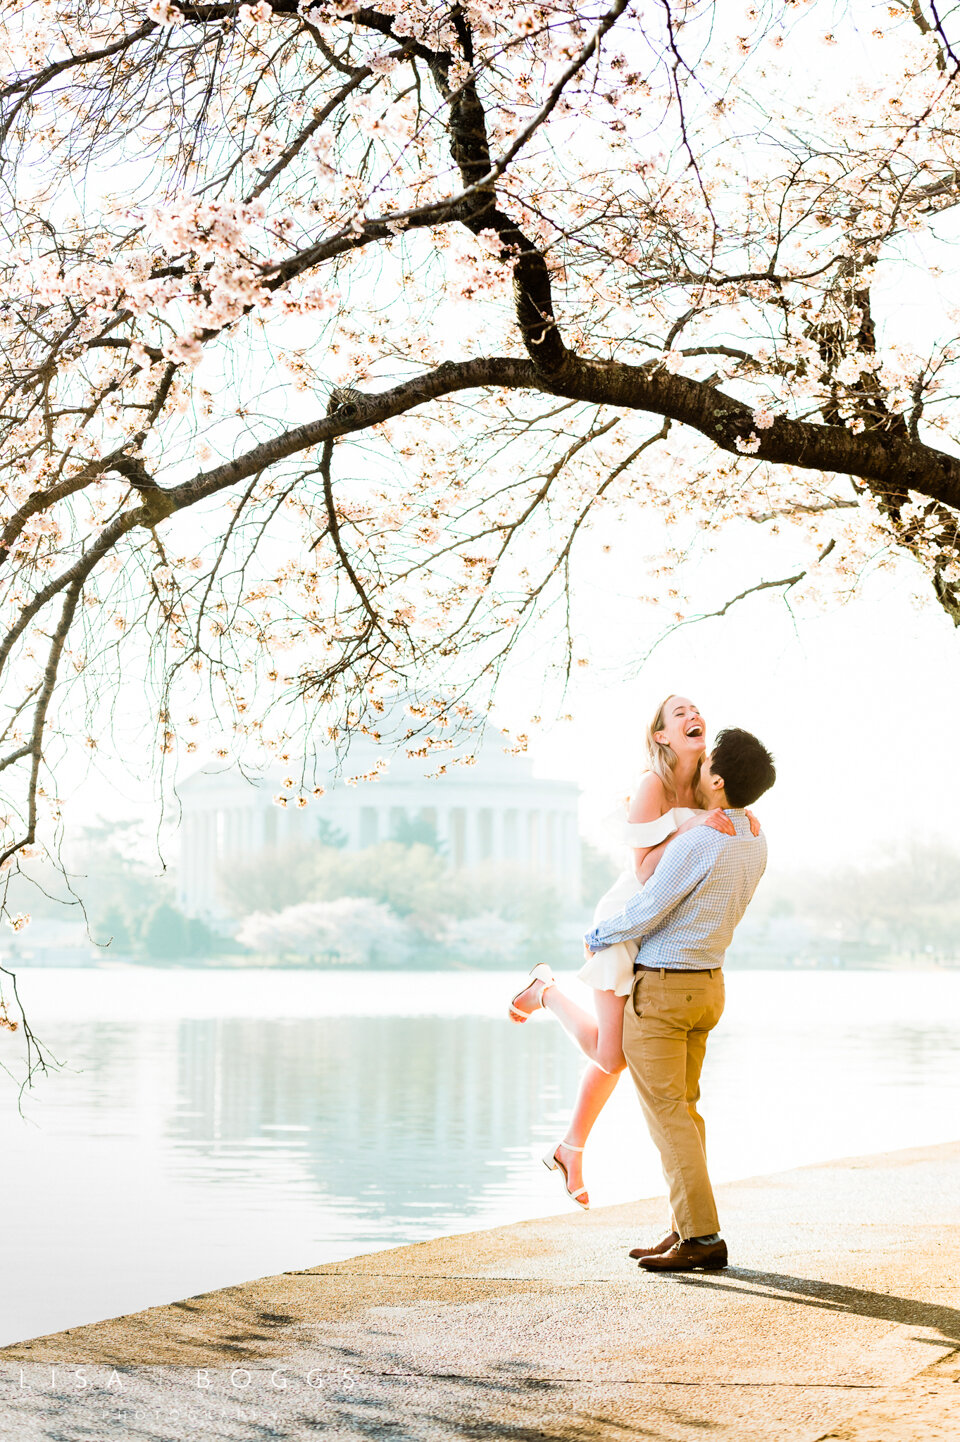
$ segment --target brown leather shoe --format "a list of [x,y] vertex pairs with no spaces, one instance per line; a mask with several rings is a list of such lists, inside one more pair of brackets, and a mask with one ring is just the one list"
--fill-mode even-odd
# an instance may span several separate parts
[[638,1247],[630,1250],[628,1254],[630,1258],[637,1259],[649,1256],[657,1256],[666,1253],[680,1241],[679,1235],[672,1231],[653,1247]]
[[680,1241],[667,1252],[640,1258],[639,1265],[648,1271],[688,1271],[696,1269],[712,1270],[725,1268],[728,1264],[727,1244],[722,1239],[715,1243],[707,1244],[691,1241]]

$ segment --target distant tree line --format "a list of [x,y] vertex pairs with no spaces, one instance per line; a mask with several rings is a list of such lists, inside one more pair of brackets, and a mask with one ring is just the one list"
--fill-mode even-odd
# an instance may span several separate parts
[[[79,832],[65,871],[40,860],[23,862],[8,883],[8,903],[18,911],[29,914],[32,920],[85,923],[92,943],[107,957],[120,957],[147,962],[186,960],[200,962],[224,950],[224,939],[199,919],[187,917],[176,905],[172,877],[144,858],[149,852],[136,821],[115,821],[90,824]],[[29,949],[32,938],[29,927],[22,934],[22,944]]]
[[443,964],[450,958],[483,964],[509,964],[559,948],[558,923],[566,906],[549,880],[513,863],[487,861],[467,870],[452,871],[440,849],[428,839],[390,840],[356,852],[328,844],[296,845],[220,870],[220,892],[239,925],[238,940],[249,948],[276,957],[387,964]]
[[[224,961],[240,958],[309,963],[374,963],[378,965],[509,965],[559,954],[558,922],[576,898],[561,897],[547,879],[514,863],[487,861],[469,870],[452,871],[433,830],[416,820],[395,831],[393,839],[360,851],[347,851],[344,836],[329,826],[314,843],[299,843],[222,867],[218,878],[220,897],[229,916],[225,924],[210,925],[178,908],[172,876],[144,859],[151,854],[135,821],[88,824],[72,849],[68,873],[35,858],[9,879],[10,901],[34,920],[85,922],[90,939],[104,957],[155,963]],[[610,861],[586,848],[585,894],[605,890],[615,869]],[[34,934],[29,926],[13,945],[31,951]]]
[[[452,871],[433,835],[419,831],[358,851],[348,851],[332,829],[313,845],[296,844],[222,869],[219,879],[221,895],[232,921],[216,929],[178,909],[171,876],[140,858],[148,853],[135,822],[88,825],[71,857],[71,880],[81,879],[85,912],[61,873],[35,860],[9,879],[10,904],[38,919],[87,921],[90,935],[104,955],[155,963],[225,961],[242,955],[271,961],[392,965],[516,965],[541,958],[572,967],[577,961],[570,923],[573,898],[561,897],[548,879],[509,863],[488,861],[468,870]],[[855,864],[767,875],[737,934],[729,957],[733,966],[960,964],[960,853],[940,841],[914,840]],[[584,913],[609,884],[617,868],[605,855],[584,846],[582,902]],[[29,927],[21,944],[30,945]]]
[[738,934],[735,950],[742,957],[778,964],[816,960],[854,965],[928,961],[960,965],[960,853],[937,841],[913,840],[862,863],[766,879]]

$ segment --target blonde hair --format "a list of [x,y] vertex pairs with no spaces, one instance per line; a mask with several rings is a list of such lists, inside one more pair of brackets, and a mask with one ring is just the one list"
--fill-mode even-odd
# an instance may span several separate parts
[[665,710],[670,700],[679,693],[670,693],[661,703],[646,730],[646,747],[650,769],[661,781],[670,800],[676,800],[676,785],[674,777],[674,771],[678,758],[672,747],[655,739],[655,733],[664,729]]

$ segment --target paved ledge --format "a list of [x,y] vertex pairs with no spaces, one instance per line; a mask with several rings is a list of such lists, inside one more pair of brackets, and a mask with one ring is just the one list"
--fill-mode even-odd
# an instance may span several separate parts
[[722,1186],[719,1205],[733,1265],[717,1275],[650,1276],[626,1257],[630,1245],[658,1234],[663,1204],[648,1201],[457,1236],[268,1278],[0,1349],[0,1437],[18,1442],[131,1439],[383,1439],[412,1442],[468,1438],[699,1442],[953,1442],[960,1440],[960,1143],[823,1165]]

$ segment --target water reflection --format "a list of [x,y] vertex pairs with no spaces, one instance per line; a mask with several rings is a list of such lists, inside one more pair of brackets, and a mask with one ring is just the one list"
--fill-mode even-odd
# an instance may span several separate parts
[[[35,1024],[70,1068],[46,1081],[30,1101],[26,1127],[7,1105],[0,1122],[11,1185],[0,1257],[7,1285],[0,1305],[0,1340],[13,1340],[256,1276],[435,1235],[565,1209],[557,1179],[537,1164],[538,1151],[561,1135],[583,1063],[558,1027],[541,1019],[520,1029],[504,1022],[501,977],[407,976],[373,988],[362,979],[258,978],[236,974],[94,974],[31,978]],[[779,1169],[800,1163],[956,1138],[960,1104],[960,973],[922,976],[743,973],[728,978],[729,1010],[708,1051],[704,1093],[713,1169],[719,1179]],[[658,1159],[646,1137],[629,1081],[623,1081],[599,1124],[586,1162],[591,1193],[599,1204],[661,1191]]]
[[392,1219],[402,1237],[436,1233],[438,1221],[485,1213],[492,1197],[502,1197],[511,1156],[528,1157],[532,1141],[563,1125],[559,1113],[577,1078],[580,1063],[558,1031],[532,1028],[521,1038],[500,1020],[485,1018],[428,1018],[342,1017],[289,1021],[186,1021],[177,1028],[178,1107],[167,1128],[186,1174],[202,1179],[211,1160],[252,1175],[279,1155],[295,1161],[315,1196],[352,1201],[359,1225]]

